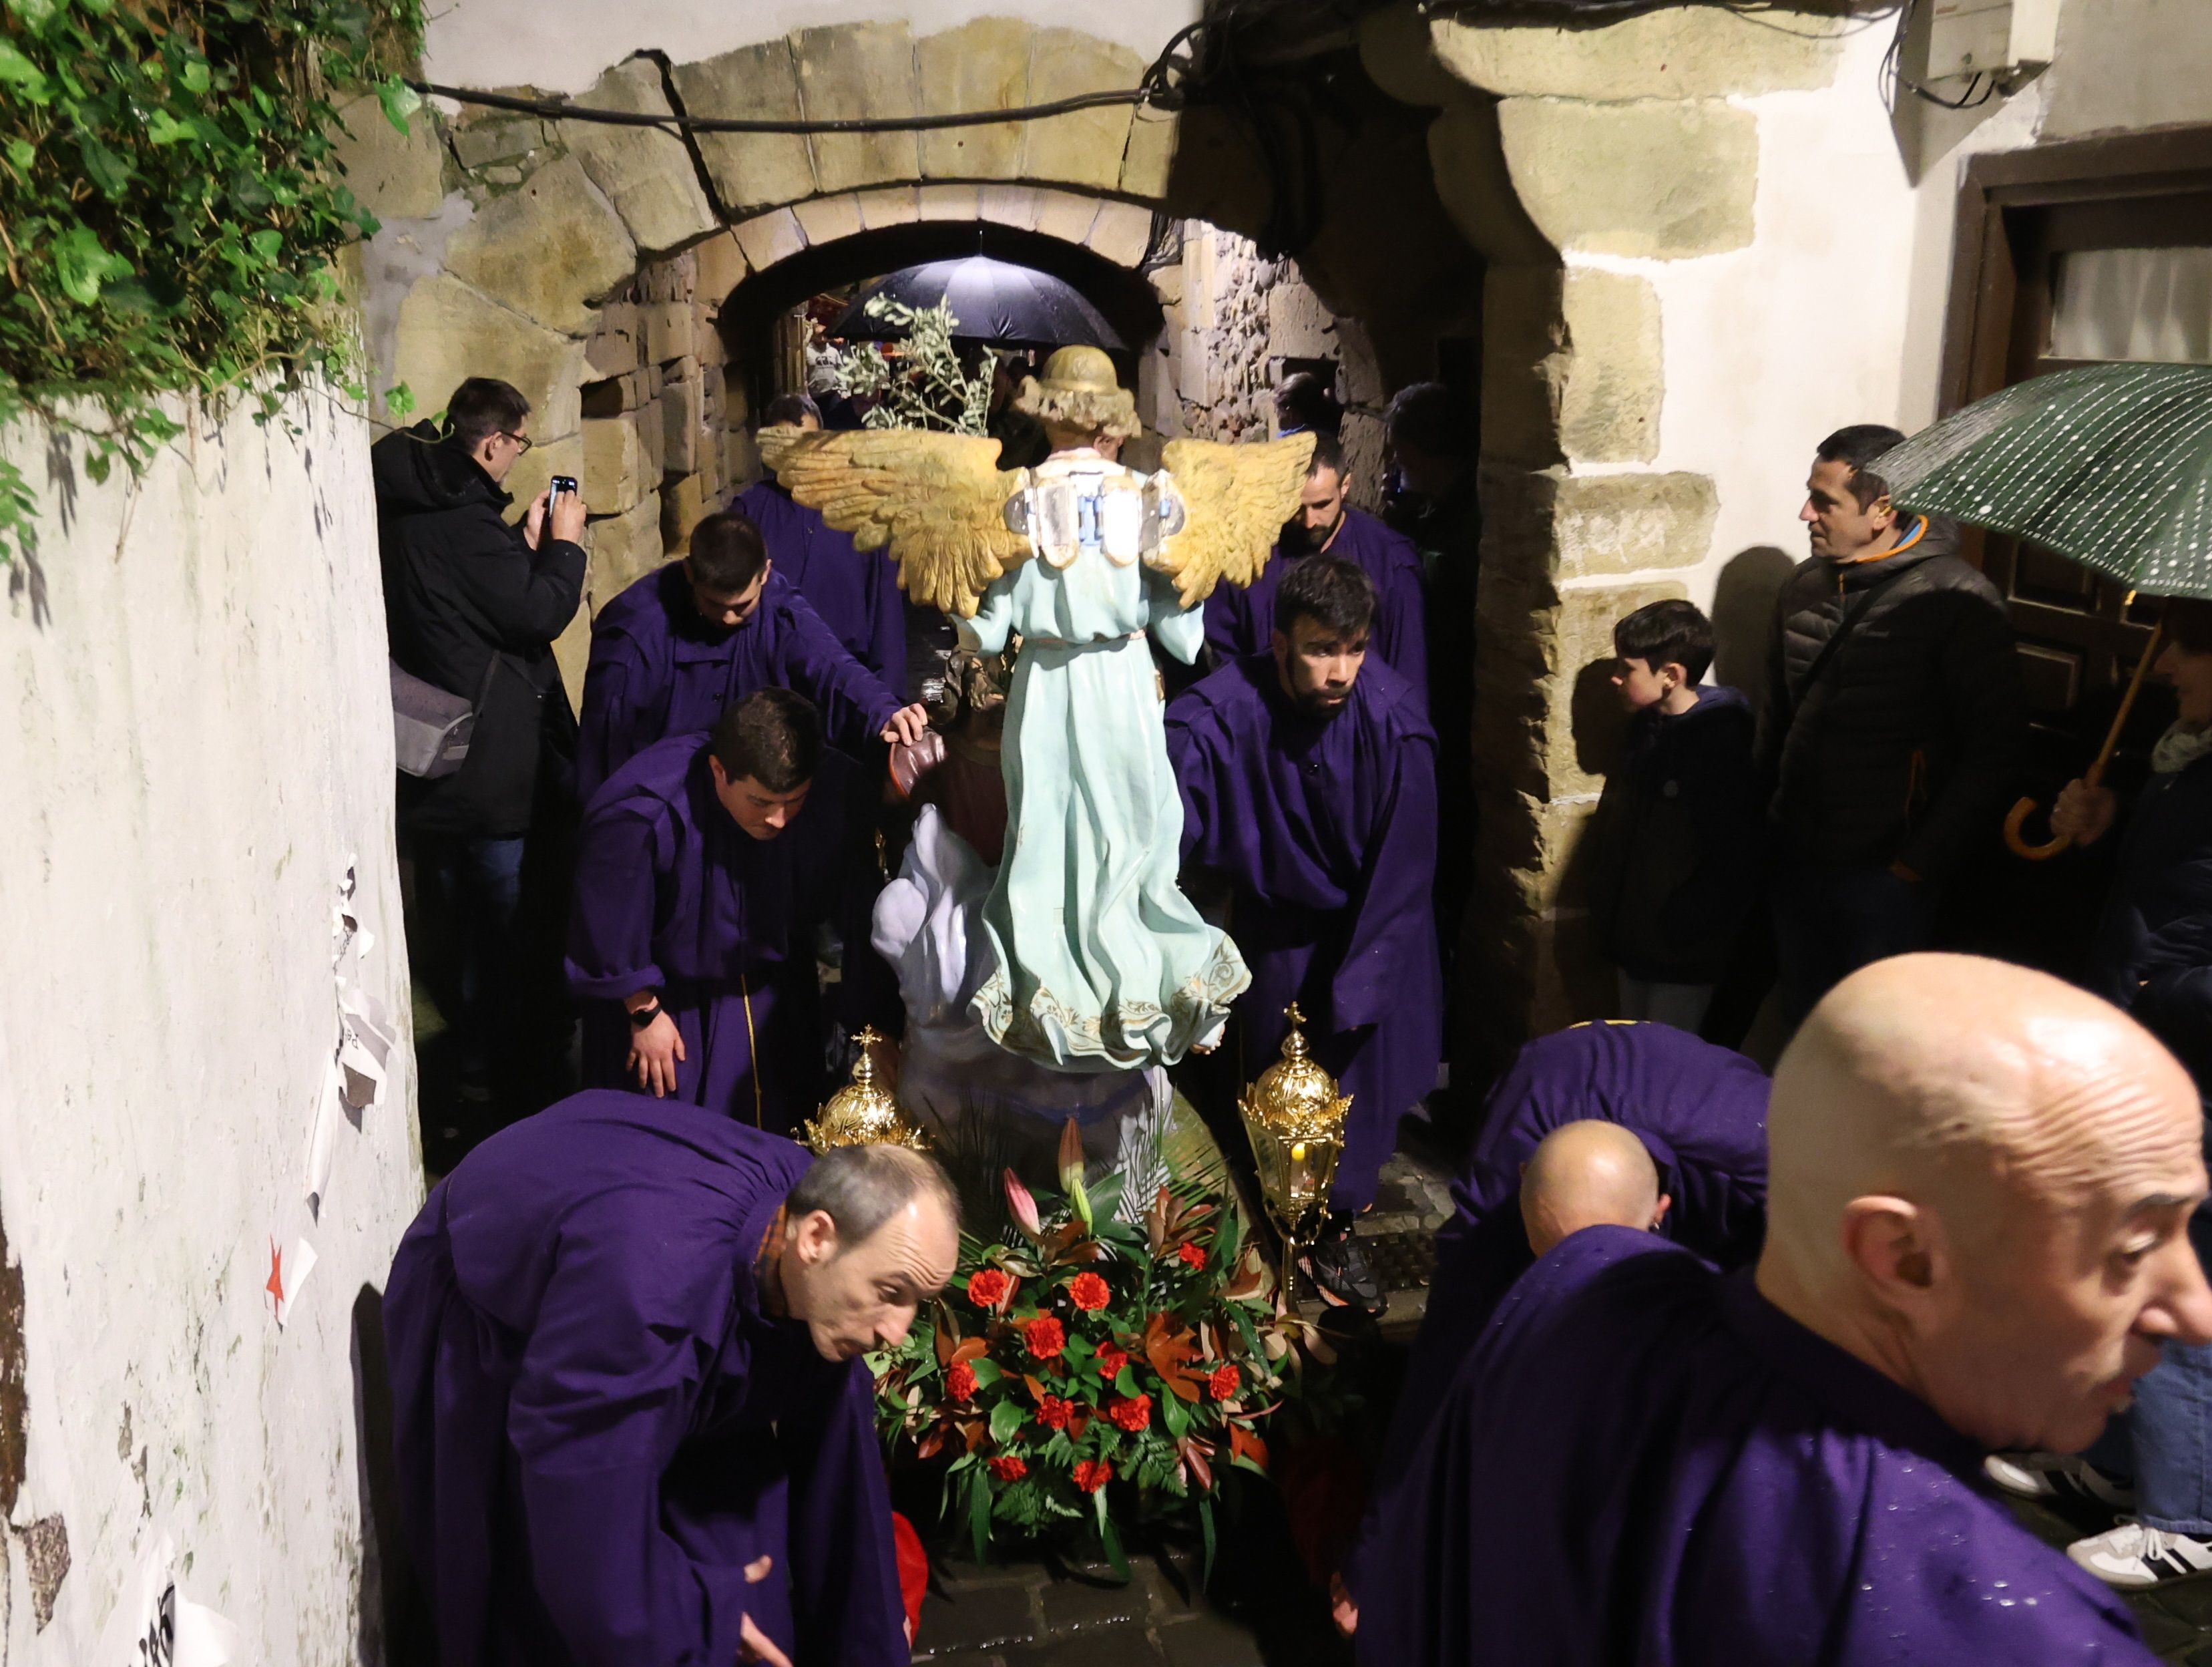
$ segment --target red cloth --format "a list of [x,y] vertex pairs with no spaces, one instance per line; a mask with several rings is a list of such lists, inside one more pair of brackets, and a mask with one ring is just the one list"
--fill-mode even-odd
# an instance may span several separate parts
[[917,1532],[903,1515],[894,1512],[892,1518],[898,1581],[908,1625],[909,1643],[918,1636],[920,1619],[929,1573],[928,1558]]

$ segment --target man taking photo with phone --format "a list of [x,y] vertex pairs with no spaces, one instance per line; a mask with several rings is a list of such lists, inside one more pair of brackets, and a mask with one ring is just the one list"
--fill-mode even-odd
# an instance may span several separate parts
[[540,494],[516,525],[503,519],[512,500],[502,484],[530,446],[528,400],[508,382],[472,376],[452,392],[442,431],[428,421],[386,435],[372,450],[391,657],[400,670],[475,703],[476,721],[465,763],[437,780],[399,777],[400,831],[416,873],[409,946],[454,1035],[461,1105],[473,1115],[448,1119],[458,1133],[473,1120],[480,1135],[498,1082],[509,1115],[532,1110],[560,1088],[531,1080],[532,1059],[564,1056],[566,1049],[539,1046],[559,1010],[542,996],[558,996],[561,897],[557,833],[573,821],[575,721],[550,649],[577,610],[585,575],[585,503],[574,490]]

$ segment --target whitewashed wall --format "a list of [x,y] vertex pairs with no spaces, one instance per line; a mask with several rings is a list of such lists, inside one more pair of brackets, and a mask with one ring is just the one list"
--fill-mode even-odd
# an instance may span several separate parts
[[[380,1660],[358,1444],[353,1309],[364,1287],[377,1287],[422,1194],[392,807],[392,749],[366,428],[320,396],[287,406],[300,431],[200,417],[142,483],[91,484],[64,449],[22,429],[0,438],[40,493],[40,554],[0,573],[0,1223],[21,1282],[27,1463],[0,1546],[0,1662],[9,1667],[125,1667],[151,1575],[240,1629],[235,1661],[283,1667]],[[338,1033],[331,923],[337,883],[351,863],[361,921],[375,939],[356,976],[401,1030],[384,1102],[338,1135],[319,1220],[304,1196],[309,1135]],[[292,1277],[302,1238],[320,1257],[281,1331],[265,1303],[274,1236]],[[0,1407],[12,1333],[0,1280]]]

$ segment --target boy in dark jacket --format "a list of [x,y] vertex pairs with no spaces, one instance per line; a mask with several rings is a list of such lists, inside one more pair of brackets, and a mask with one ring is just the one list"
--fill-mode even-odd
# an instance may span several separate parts
[[1601,940],[1617,967],[1621,1017],[1662,1022],[1695,1034],[1730,958],[1753,896],[1761,844],[1761,809],[1753,755],[1755,721],[1746,698],[1734,688],[1700,686],[1713,654],[1711,623],[1692,603],[1670,599],[1639,608],[1616,624],[1613,640],[1620,666],[1612,678],[1632,715],[1626,757],[1607,780],[1597,816],[1591,909]]
[[[526,1068],[535,1053],[525,1007],[534,979],[550,995],[558,990],[558,923],[567,883],[532,852],[541,907],[525,910],[526,847],[571,821],[575,721],[550,649],[580,604],[586,558],[580,544],[586,509],[577,493],[538,496],[517,526],[502,519],[512,500],[501,485],[529,442],[527,399],[505,381],[471,377],[450,396],[443,435],[427,423],[384,437],[371,452],[391,655],[401,670],[477,704],[477,721],[465,763],[441,780],[398,779],[398,817],[416,872],[414,928],[430,930],[411,946],[454,1031],[465,1097],[489,1099],[495,1066]],[[527,1104],[536,1096],[507,1069],[501,1074]],[[544,913],[549,928],[532,935],[526,922]]]

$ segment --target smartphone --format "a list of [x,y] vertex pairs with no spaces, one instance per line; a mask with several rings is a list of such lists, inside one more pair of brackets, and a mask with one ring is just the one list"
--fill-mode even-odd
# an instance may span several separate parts
[[563,493],[576,494],[579,490],[579,484],[575,477],[557,474],[551,477],[549,484],[549,500]]

